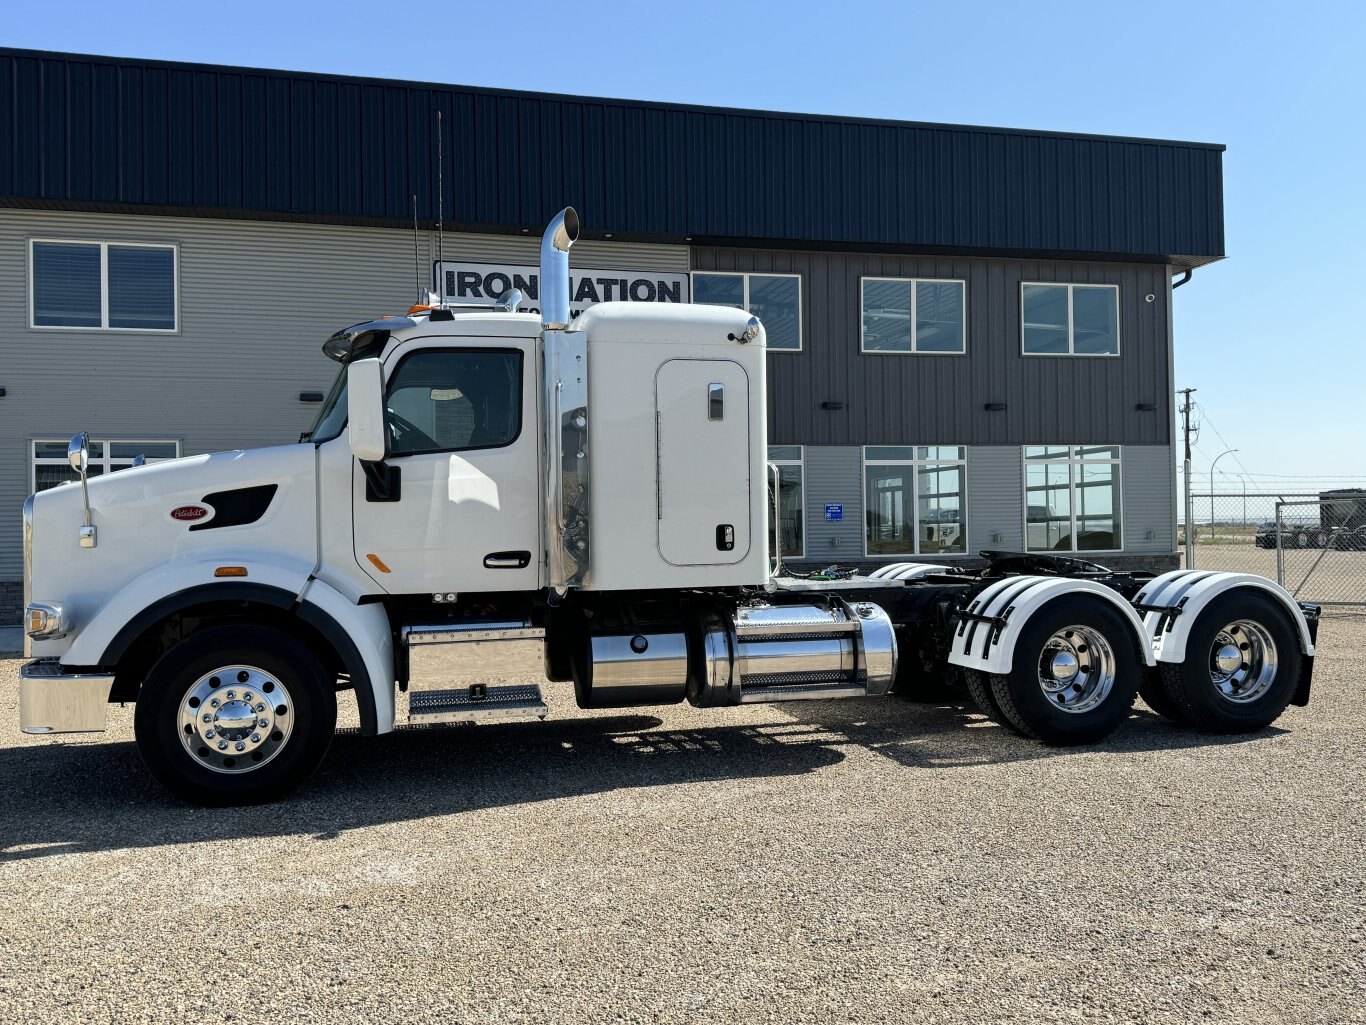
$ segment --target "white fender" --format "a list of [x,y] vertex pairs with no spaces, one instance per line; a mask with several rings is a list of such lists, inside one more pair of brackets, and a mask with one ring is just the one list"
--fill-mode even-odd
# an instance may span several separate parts
[[1272,595],[1285,609],[1298,629],[1303,653],[1313,657],[1315,650],[1307,620],[1293,596],[1281,586],[1265,577],[1249,574],[1179,569],[1155,578],[1135,597],[1136,604],[1168,607],[1180,610],[1174,617],[1159,610],[1144,613],[1144,628],[1160,662],[1179,663],[1186,660],[1188,639],[1201,613],[1210,603],[1234,589],[1249,588]]
[[1155,662],[1151,645],[1147,642],[1142,622],[1134,608],[1116,591],[1092,580],[1046,576],[1015,576],[1006,578],[991,585],[974,600],[967,611],[982,616],[1004,618],[1000,625],[964,617],[950,639],[949,664],[994,675],[1008,674],[1012,667],[1015,648],[1021,633],[1032,616],[1051,601],[1062,597],[1085,594],[1107,603],[1119,611],[1131,628],[1133,637],[1146,664],[1152,666]]
[[[137,615],[163,598],[193,587],[234,582],[267,585],[298,596],[311,576],[312,563],[288,558],[278,553],[256,552],[245,558],[239,552],[235,557],[221,551],[209,549],[188,554],[160,564],[134,578],[114,594],[99,600],[96,612],[87,624],[80,624],[81,607],[77,608],[77,634],[60,658],[61,664],[73,666],[99,665],[104,653],[119,632]],[[213,571],[223,565],[246,568],[246,577],[216,578]]]
[[946,567],[940,565],[906,562],[889,564],[881,567],[869,574],[869,579],[919,579],[930,573],[943,572]]
[[308,583],[302,595],[303,603],[317,606],[347,632],[359,652],[369,674],[376,715],[376,733],[392,732],[395,724],[395,669],[391,627],[383,606],[377,603],[354,604],[325,582],[315,579]]

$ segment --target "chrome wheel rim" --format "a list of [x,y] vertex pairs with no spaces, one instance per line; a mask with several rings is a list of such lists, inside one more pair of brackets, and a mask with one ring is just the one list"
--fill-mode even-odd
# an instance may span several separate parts
[[1056,631],[1045,643],[1038,663],[1038,682],[1045,697],[1053,707],[1069,713],[1082,714],[1093,710],[1104,702],[1114,688],[1116,676],[1116,661],[1113,649],[1103,635],[1089,627],[1074,625]]
[[203,675],[185,693],[179,705],[179,736],[186,751],[198,762],[212,771],[227,774],[241,774],[256,770],[272,761],[287,744],[292,733],[294,714],[293,704],[286,687],[274,676],[257,667],[230,664]]
[[1275,643],[1267,629],[1256,621],[1240,620],[1228,624],[1216,634],[1209,655],[1209,670],[1211,682],[1224,699],[1234,703],[1246,703],[1255,701],[1265,695],[1275,682],[1278,666],[1278,657]]

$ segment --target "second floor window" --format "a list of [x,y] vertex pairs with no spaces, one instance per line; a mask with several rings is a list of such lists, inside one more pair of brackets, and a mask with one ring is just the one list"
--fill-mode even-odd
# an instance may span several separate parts
[[961,354],[965,352],[965,285],[964,281],[866,277],[861,280],[861,349],[869,353],[922,353]]
[[1025,355],[1066,355],[1089,356],[1119,355],[1118,305],[1119,286],[1100,285],[1022,283],[1022,350]]
[[694,303],[730,306],[756,315],[764,325],[768,350],[799,351],[802,347],[801,322],[801,292],[799,275],[746,273],[694,272],[692,276],[692,299]]
[[175,245],[49,240],[33,240],[30,244],[30,327],[39,328],[173,332],[177,331],[177,249]]

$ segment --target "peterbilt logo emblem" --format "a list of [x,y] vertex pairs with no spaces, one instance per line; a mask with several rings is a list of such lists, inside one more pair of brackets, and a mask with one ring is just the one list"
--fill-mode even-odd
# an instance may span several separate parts
[[200,505],[187,505],[173,509],[170,514],[171,518],[178,521],[195,521],[203,519],[210,515],[210,509]]

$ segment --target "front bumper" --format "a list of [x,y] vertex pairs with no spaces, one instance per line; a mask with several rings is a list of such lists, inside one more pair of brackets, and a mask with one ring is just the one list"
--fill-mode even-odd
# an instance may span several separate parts
[[39,660],[23,665],[20,670],[20,729],[27,734],[98,732],[105,730],[107,705],[114,678],[113,674],[72,672],[55,660]]

